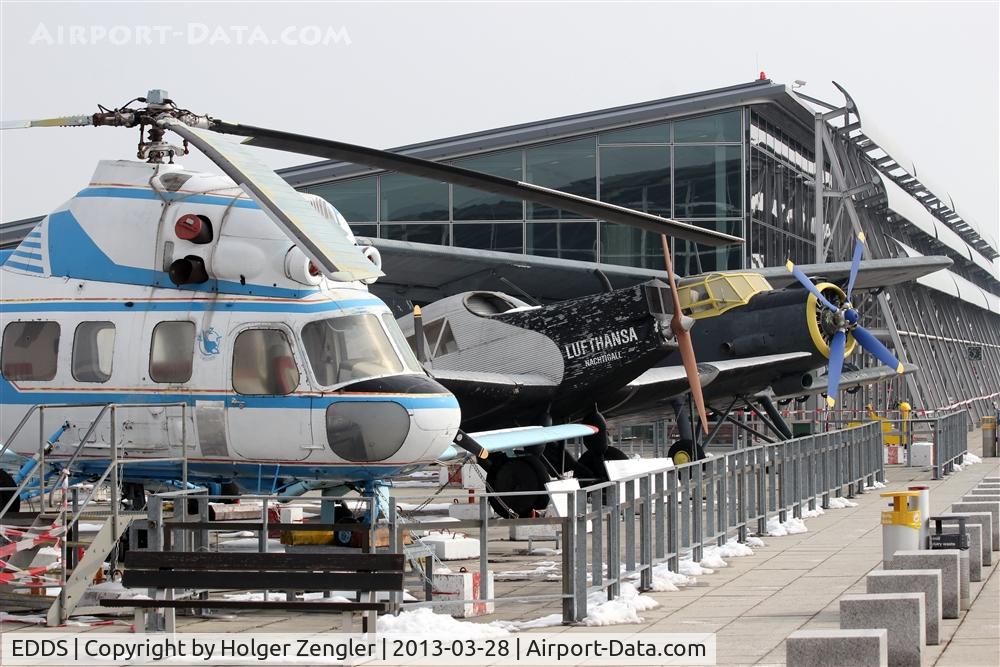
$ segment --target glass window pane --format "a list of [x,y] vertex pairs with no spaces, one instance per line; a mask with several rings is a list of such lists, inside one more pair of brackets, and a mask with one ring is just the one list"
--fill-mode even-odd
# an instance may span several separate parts
[[391,239],[411,242],[444,245],[450,245],[449,236],[449,225],[445,224],[381,224],[380,229],[381,238]]
[[674,139],[675,143],[694,142],[740,142],[742,138],[741,112],[737,109],[729,112],[675,122],[674,133]]
[[742,213],[741,181],[742,177],[741,146],[675,146],[674,151],[674,215],[678,218],[701,218],[740,217]]
[[189,321],[171,321],[158,323],[153,330],[149,366],[150,377],[154,382],[169,383],[183,383],[190,380],[192,372],[195,335],[195,324]]
[[302,188],[302,190],[322,197],[331,203],[344,217],[349,222],[373,222],[377,220],[377,176],[351,179]]
[[[454,185],[452,196],[454,220],[523,220],[523,202],[518,199],[511,199],[470,188]],[[522,181],[522,150],[515,150],[457,160],[452,163],[457,166],[517,181]]]
[[395,344],[402,357],[404,363],[407,369],[418,373],[423,372],[423,368],[417,359],[410,345],[400,329],[398,323],[393,317],[392,313],[384,313],[382,318],[390,337]]
[[[671,242],[674,253],[674,267],[677,274],[683,276],[716,271],[737,270],[742,268],[742,260],[743,250],[741,245],[708,246],[676,239]],[[695,222],[700,227],[738,236],[742,235],[742,221],[727,220],[710,221],[700,220]]]
[[[596,197],[596,152],[595,139],[591,137],[582,139],[526,149],[527,181],[539,185],[577,195],[592,198]],[[549,219],[580,218],[577,214],[527,202],[526,203],[528,219]]]
[[501,223],[497,224],[485,223],[454,223],[453,228],[455,246],[522,254],[524,250],[523,237],[523,223]]
[[57,322],[12,322],[4,329],[1,353],[3,377],[8,380],[48,381],[53,379],[56,374],[60,327]]
[[596,222],[563,222],[559,223],[527,223],[527,253],[543,256],[596,262]]
[[601,248],[600,261],[611,264],[645,268],[660,270],[665,270],[665,266],[660,235],[635,228],[612,223],[601,222]]
[[603,133],[599,137],[600,144],[633,143],[659,143],[664,144],[670,142],[670,123],[660,123],[656,124],[629,128]]
[[381,176],[381,221],[447,221],[449,217],[448,198],[449,200],[448,185],[445,183],[407,175],[390,173]]
[[403,367],[377,317],[373,313],[330,318],[306,324],[302,330],[302,339],[317,382],[322,386],[330,386],[349,381],[400,372]]
[[600,152],[600,199],[606,202],[666,217],[671,217],[670,147],[635,146],[631,147],[601,147]]
[[72,374],[77,381],[86,382],[105,382],[110,379],[112,371],[113,355],[116,331],[113,322],[83,322],[76,328],[72,353]]
[[377,238],[378,229],[376,224],[350,224],[351,231],[355,234],[356,237]]
[[235,391],[240,394],[261,395],[286,395],[298,388],[300,376],[288,339],[282,331],[270,329],[254,329],[241,332],[234,343],[232,384]]

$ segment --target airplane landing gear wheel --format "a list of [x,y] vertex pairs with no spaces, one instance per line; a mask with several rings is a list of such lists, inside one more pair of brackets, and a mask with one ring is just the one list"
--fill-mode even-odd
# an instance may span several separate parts
[[681,465],[705,458],[705,454],[703,448],[699,445],[695,446],[691,440],[686,439],[682,439],[675,442],[669,450],[668,455],[673,461],[675,465]]
[[491,464],[487,474],[487,483],[493,492],[502,493],[538,491],[536,495],[498,496],[491,496],[488,501],[499,516],[506,518],[512,512],[519,518],[531,517],[532,512],[547,508],[549,498],[544,485],[550,480],[550,476],[538,456],[529,455],[514,457],[506,456],[502,459],[498,457]]
[[[0,491],[0,509],[4,508],[14,493],[14,489],[17,485],[12,476],[6,470],[0,470],[0,488],[7,487],[11,489]],[[16,512],[20,511],[20,497],[16,497],[12,503],[9,511]]]
[[580,456],[579,463],[591,471],[591,477],[598,483],[608,481],[608,476],[604,461],[627,460],[628,456],[618,448],[613,446],[608,446],[603,455],[599,454],[593,450],[587,450]]

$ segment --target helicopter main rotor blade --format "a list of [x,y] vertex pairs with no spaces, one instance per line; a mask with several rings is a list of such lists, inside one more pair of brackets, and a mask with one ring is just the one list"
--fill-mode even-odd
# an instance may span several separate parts
[[677,339],[682,361],[703,431],[707,435],[709,431],[707,416],[699,371],[690,332],[683,324],[683,316],[671,258],[669,245],[665,234],[661,234],[661,241],[672,298],[674,311],[671,323],[671,327]]
[[198,148],[257,202],[268,215],[329,279],[342,281],[375,278],[384,275],[347,236],[340,225],[323,217],[294,189],[241,145],[225,139],[216,133],[189,126],[172,117],[160,120],[162,126],[173,131]]
[[0,130],[17,129],[22,129],[34,127],[61,127],[84,126],[93,125],[93,117],[90,115],[77,115],[71,116],[41,119],[6,121],[0,122]]
[[547,188],[537,185],[491,175],[455,166],[371,148],[335,141],[217,120],[212,120],[210,128],[220,133],[246,136],[245,144],[334,160],[339,160],[473,188],[499,195],[521,199],[573,212],[585,217],[599,219],[640,228],[656,233],[711,246],[743,242],[742,238],[600,201]]

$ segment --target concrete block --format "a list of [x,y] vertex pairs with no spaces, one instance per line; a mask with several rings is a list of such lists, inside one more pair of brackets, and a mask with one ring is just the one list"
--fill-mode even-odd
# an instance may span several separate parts
[[895,593],[887,594],[850,595],[840,598],[840,624],[842,629],[873,629],[884,628],[887,632],[887,643],[888,665],[895,667],[909,666],[918,667],[921,663],[925,641],[924,593]]
[[967,525],[974,524],[979,525],[981,529],[982,545],[982,565],[987,566],[992,565],[992,515],[988,512],[945,512],[940,516],[964,516],[967,520]]
[[1000,490],[988,495],[982,494],[977,494],[971,493],[963,496],[962,501],[965,502],[1000,502]]
[[922,467],[931,466],[933,463],[933,452],[934,444],[931,442],[914,442],[911,447],[911,465]]
[[457,560],[479,558],[480,543],[478,539],[472,539],[458,533],[450,533],[432,532],[418,540],[432,549],[433,548],[438,559],[443,560]]
[[[475,617],[494,613],[494,602],[487,602],[483,599],[493,598],[492,594],[487,596],[481,586],[481,575],[478,570],[466,572],[433,573],[433,596],[436,601],[441,600],[448,601],[441,604],[435,604],[434,610],[439,613],[448,614],[454,617],[463,618]],[[493,571],[488,571],[488,579],[489,591],[493,592],[494,578]]]
[[1000,551],[1000,502],[990,502],[984,501],[952,503],[951,512],[983,512],[987,511],[991,513],[992,538],[991,545],[992,551]]
[[888,665],[887,632],[884,628],[874,629],[841,630],[831,629],[800,630],[793,633],[786,639],[786,663],[788,667],[841,667],[845,665],[854,665],[858,667],[884,667]]
[[[473,503],[463,502],[449,504],[448,511],[449,517],[458,520],[479,520],[480,516],[480,507],[478,501]],[[488,512],[490,518],[496,518],[496,514],[490,505]]]
[[923,593],[925,605],[925,626],[926,644],[936,646],[939,642],[939,630],[942,617],[941,598],[941,572],[937,570],[886,570],[868,573],[866,580],[866,590],[868,594]]
[[961,591],[961,563],[960,550],[941,550],[897,551],[890,562],[886,564],[885,569],[890,570],[909,570],[913,569],[924,570],[941,570],[942,600],[942,614],[944,618],[958,618],[960,609]]

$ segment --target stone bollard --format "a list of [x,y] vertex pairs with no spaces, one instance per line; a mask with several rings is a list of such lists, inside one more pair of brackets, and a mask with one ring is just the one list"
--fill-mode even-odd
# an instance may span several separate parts
[[979,525],[981,529],[982,547],[981,557],[983,566],[988,566],[992,565],[992,551],[991,547],[992,539],[992,515],[988,512],[944,512],[939,516],[948,517],[962,516],[966,518],[967,525]]
[[[982,530],[983,526],[975,523],[967,522],[965,527],[965,531],[968,538],[969,547],[968,551],[969,573],[969,578],[970,582],[980,582],[982,579],[983,556],[982,547]],[[959,526],[954,524],[950,525],[946,524],[942,526],[942,534],[957,534],[959,530]]]
[[844,596],[839,600],[841,629],[861,629],[884,628],[887,633],[887,643],[888,665],[895,667],[920,667],[925,643],[924,593],[898,593],[894,594],[873,594]]
[[937,645],[939,641],[939,628],[942,617],[941,598],[941,572],[937,570],[885,570],[868,573],[866,580],[866,593],[871,594],[912,593],[923,593],[925,605],[925,637],[927,645]]
[[786,663],[788,667],[841,667],[845,665],[853,665],[859,667],[887,667],[888,661],[886,628],[873,629],[843,630],[830,629],[800,630],[793,633],[786,639]]
[[979,494],[971,493],[964,496],[963,495],[962,502],[1000,502],[1000,491],[990,494]]
[[1000,551],[1000,502],[994,502],[976,501],[974,502],[961,502],[952,504],[951,511],[955,513],[970,512],[990,512],[992,516],[991,518],[992,536],[991,547],[992,551]]
[[925,550],[921,551],[902,551],[896,553],[885,569],[890,570],[929,569],[941,571],[942,598],[942,613],[944,618],[958,618],[961,607],[961,559],[959,550]]

